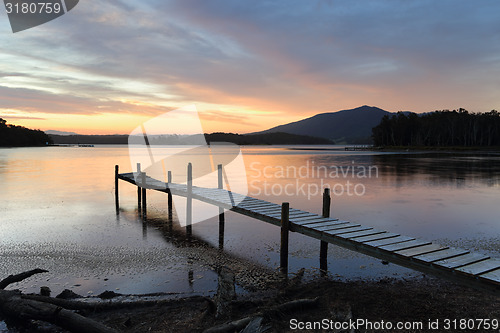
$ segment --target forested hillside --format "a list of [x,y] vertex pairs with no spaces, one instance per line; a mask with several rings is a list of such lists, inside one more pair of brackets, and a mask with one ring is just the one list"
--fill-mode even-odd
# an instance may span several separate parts
[[45,145],[52,142],[49,136],[40,130],[32,130],[27,128],[6,123],[6,120],[0,118],[0,146],[5,147],[35,146]]
[[373,128],[373,136],[374,144],[378,146],[464,146],[468,147],[475,146],[500,146],[500,113],[495,110],[485,113],[473,113],[463,109],[450,111],[448,110],[437,111],[421,115],[399,112],[395,115],[391,116],[384,116],[379,125]]

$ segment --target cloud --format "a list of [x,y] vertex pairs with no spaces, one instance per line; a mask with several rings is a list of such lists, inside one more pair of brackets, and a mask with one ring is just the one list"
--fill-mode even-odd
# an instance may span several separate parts
[[249,121],[249,117],[245,115],[241,115],[233,112],[222,112],[218,110],[209,110],[199,114],[202,120],[218,122],[231,123],[242,125],[255,125]]
[[230,124],[240,123],[246,126],[259,126],[243,110],[250,110],[282,115],[276,121],[367,104],[379,106],[391,110],[404,109],[427,111],[441,107],[451,108],[461,106],[480,111],[498,107],[498,77],[500,70],[500,24],[496,15],[500,10],[500,3],[492,0],[468,1],[416,1],[386,0],[254,2],[221,0],[205,1],[186,0],[141,2],[113,0],[105,2],[82,2],[69,13],[56,20],[18,34],[0,33],[0,108],[13,108],[38,113],[98,115],[102,113],[156,115],[187,104],[198,103],[211,119]]
[[2,114],[1,113],[0,118],[8,120],[14,119],[31,120],[46,120],[46,118],[36,117],[28,117],[18,116],[6,115]]
[[[209,31],[239,41],[249,53],[266,60],[271,74],[276,74],[280,83],[311,90],[344,85],[358,86],[361,93],[367,87],[379,86],[383,90],[397,90],[401,87],[414,87],[420,83],[419,90],[423,93],[428,92],[425,80],[430,76],[441,84],[454,85],[457,79],[469,77],[477,72],[477,65],[493,54],[498,54],[500,46],[498,42],[500,25],[494,14],[500,7],[499,2],[487,1],[478,3],[447,1],[436,3],[432,1],[407,2],[397,1],[337,1],[319,8],[310,2],[289,1],[286,6],[281,3],[263,3],[216,1],[183,1],[175,1],[174,8],[187,20]],[[470,84],[471,95],[485,87]],[[484,80],[491,81],[495,75],[483,75]]]

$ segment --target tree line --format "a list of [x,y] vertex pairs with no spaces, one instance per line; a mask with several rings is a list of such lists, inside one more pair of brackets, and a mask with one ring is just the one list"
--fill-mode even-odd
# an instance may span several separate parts
[[53,143],[49,136],[40,130],[34,130],[26,128],[22,126],[18,126],[10,124],[7,124],[6,120],[0,118],[0,146],[5,147],[37,146],[45,145],[48,143]]
[[[298,144],[310,145],[319,144],[330,144],[334,143],[330,139],[277,132],[278,133],[247,134],[243,135],[239,134],[218,132],[207,134],[191,135],[154,135],[148,136],[148,143],[151,145],[197,145],[201,142],[227,142],[242,145],[266,145],[277,144],[281,145]],[[145,142],[143,136],[136,136],[131,138],[127,135],[57,135],[51,134],[50,136],[53,140],[55,144],[128,144],[130,138],[132,143],[141,144]]]
[[453,111],[447,110],[441,110],[419,115],[409,112],[399,112],[392,116],[384,116],[379,124],[372,129],[372,136],[374,145],[379,146],[464,146],[468,147],[475,146],[500,146],[500,113],[495,110],[484,113],[473,113],[461,108]]

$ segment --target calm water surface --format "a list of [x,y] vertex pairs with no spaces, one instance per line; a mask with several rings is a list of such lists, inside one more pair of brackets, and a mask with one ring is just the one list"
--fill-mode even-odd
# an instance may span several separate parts
[[[49,273],[39,275],[10,287],[29,292],[38,291],[41,286],[49,286],[55,295],[67,287],[81,294],[96,294],[108,289],[124,293],[171,292],[185,294],[211,294],[216,287],[217,275],[203,261],[193,260],[192,251],[183,239],[184,231],[174,219],[172,231],[164,230],[168,222],[166,194],[148,191],[148,220],[145,224],[138,218],[136,187],[120,181],[120,214],[116,215],[114,203],[114,165],[119,163],[121,172],[131,172],[127,146],[102,146],[93,148],[57,147],[0,149],[0,277],[38,267],[48,269]],[[332,216],[339,218],[448,245],[464,247],[498,257],[500,238],[500,155],[472,153],[397,153],[347,152],[326,147],[316,150],[285,147],[242,147],[249,187],[249,195],[277,203],[288,201],[291,207],[321,213],[321,186],[332,187]],[[279,262],[279,230],[275,226],[227,211],[224,245],[225,255],[269,269],[276,269]],[[329,270],[332,275],[341,278],[376,278],[420,275],[415,272],[393,265],[382,265],[379,260],[329,245]],[[305,267],[309,277],[318,274],[319,242],[292,232],[290,242],[290,273]],[[218,246],[218,222],[215,217],[193,225],[193,236],[215,252]]]

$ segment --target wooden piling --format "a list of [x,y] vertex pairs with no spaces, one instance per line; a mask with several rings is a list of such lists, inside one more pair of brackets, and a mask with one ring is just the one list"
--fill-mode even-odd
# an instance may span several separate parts
[[288,273],[288,255],[289,233],[289,202],[283,202],[281,209],[281,233],[280,256],[280,269],[282,274],[287,275]]
[[115,202],[116,214],[119,214],[119,190],[118,186],[119,180],[118,176],[119,174],[119,165],[115,165]]
[[[326,273],[328,264],[327,257],[328,247],[328,243],[324,241],[320,241],[320,269],[322,273]],[[323,204],[322,215],[325,219],[326,218],[330,217],[330,208],[331,202],[330,191],[329,187],[324,189],[323,198]]]
[[[222,250],[224,246],[224,236],[225,222],[224,209],[223,207],[219,207],[219,249]],[[217,165],[218,171],[218,189],[223,189],[223,175],[222,164]]]
[[141,198],[141,194],[142,192],[140,184],[139,177],[141,174],[141,164],[139,163],[137,163],[137,177],[136,182],[137,186],[138,198],[138,211],[140,215],[141,209],[141,204],[142,206]]
[[191,236],[192,232],[192,164],[188,162],[187,173],[187,194],[186,215],[186,232],[188,236]]
[[[171,222],[172,218],[172,204],[173,206],[172,199],[172,194],[169,188],[168,195],[168,217]],[[168,184],[171,184],[172,182],[172,172],[170,171],[168,171],[168,179],[167,177]]]
[[142,213],[144,217],[145,217],[147,213],[147,209],[146,192],[146,173],[144,172],[141,173],[142,192]]
[[223,187],[223,175],[222,164],[218,164],[217,168],[218,170],[218,189],[222,189]]

